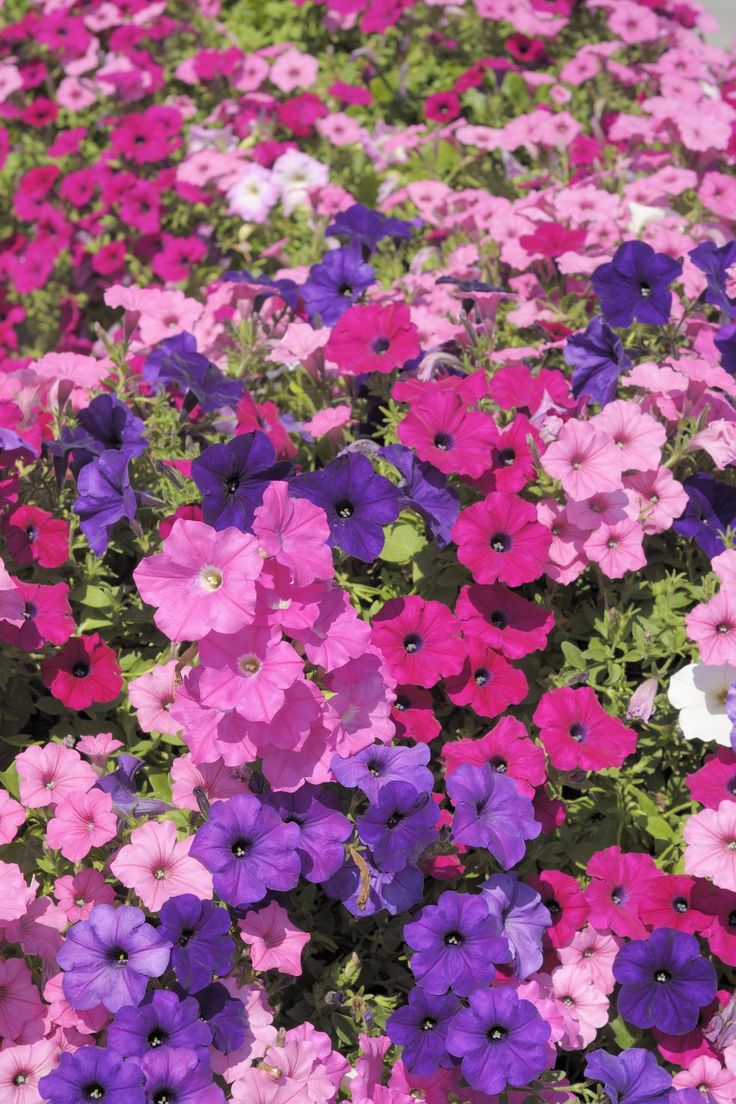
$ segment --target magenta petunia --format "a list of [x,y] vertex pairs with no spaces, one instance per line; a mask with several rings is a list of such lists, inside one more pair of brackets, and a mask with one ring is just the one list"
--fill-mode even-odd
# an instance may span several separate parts
[[462,668],[456,675],[446,678],[445,687],[448,696],[456,705],[469,707],[478,715],[484,717],[496,717],[512,705],[517,705],[526,697],[528,684],[523,672],[511,665],[505,658],[482,641],[471,638],[466,640],[466,657]]
[[441,678],[459,673],[465,661],[465,654],[459,624],[451,612],[441,602],[425,600],[416,595],[389,600],[374,618],[372,626],[372,641],[380,650],[394,679],[400,682],[429,688]]
[[476,582],[489,584],[500,582],[515,587],[538,578],[544,571],[551,538],[550,531],[538,522],[534,506],[518,496],[493,492],[486,499],[463,510],[454,525],[452,534],[458,548],[457,557],[471,572]]
[[560,770],[596,770],[621,766],[624,761],[636,748],[637,737],[635,731],[607,713],[600,704],[593,689],[589,687],[564,687],[545,692],[532,718],[540,731],[540,737],[552,764]]
[[122,688],[121,672],[115,652],[95,633],[70,639],[56,654],[41,660],[41,675],[44,684],[57,699],[70,709],[81,710],[96,702],[103,703],[112,701],[117,698]]
[[373,372],[386,373],[399,368],[419,355],[420,347],[417,328],[412,322],[409,308],[405,303],[397,302],[384,305],[380,304],[354,305],[347,310],[333,327],[324,351],[326,359],[335,363],[342,374],[351,375]]

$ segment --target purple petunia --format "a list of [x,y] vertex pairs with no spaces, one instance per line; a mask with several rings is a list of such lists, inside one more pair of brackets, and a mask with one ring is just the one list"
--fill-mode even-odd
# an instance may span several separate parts
[[446,1042],[450,1023],[459,1006],[459,1001],[454,995],[431,995],[419,987],[408,993],[408,1004],[395,1010],[387,1020],[386,1030],[392,1042],[403,1047],[402,1060],[410,1072],[423,1076],[430,1075],[439,1068],[452,1066],[453,1062],[447,1051]]
[[520,792],[510,776],[493,771],[489,765],[477,766],[465,763],[452,773],[446,784],[448,794],[454,807],[452,826],[452,839],[464,844],[486,848],[505,869],[513,866],[523,858],[525,851],[525,840],[537,838],[542,826],[535,820],[532,802]]
[[641,1048],[631,1048],[617,1055],[612,1055],[603,1050],[597,1050],[589,1053],[584,1074],[592,1080],[600,1081],[611,1104],[666,1104],[671,1086],[671,1075],[657,1063],[654,1054]]
[[289,462],[276,462],[275,448],[265,434],[255,431],[235,437],[225,444],[217,444],[207,447],[192,463],[192,477],[202,495],[203,520],[217,530],[233,527],[243,531],[251,529],[256,508],[261,504],[264,492],[270,481],[283,478],[290,470]]
[[451,532],[460,510],[459,494],[448,483],[446,476],[431,464],[418,459],[412,450],[399,444],[394,444],[380,449],[380,455],[391,463],[402,476],[398,486],[401,497],[401,508],[410,508],[422,517],[430,534],[440,547],[445,548],[451,541]]
[[461,1060],[462,1073],[471,1086],[486,1094],[495,1095],[503,1091],[509,1084],[518,1087],[525,1086],[545,1070],[547,1063],[547,1044],[551,1029],[530,1002],[519,998],[510,985],[491,989],[477,989],[469,996],[468,1005],[455,1015],[448,1031],[447,1044],[449,1052]]
[[261,804],[258,798],[250,794],[238,794],[229,800],[216,802],[211,808],[210,819],[198,829],[189,853],[212,872],[214,889],[223,900],[234,907],[243,907],[262,900],[269,889],[282,891],[294,888],[299,880],[301,864],[297,851],[300,833],[297,824],[283,823],[276,809]]
[[434,776],[427,766],[430,758],[429,748],[422,744],[392,747],[375,743],[348,758],[332,757],[331,768],[338,782],[349,788],[359,787],[370,801],[376,801],[382,787],[392,781],[409,782],[416,790],[431,792],[434,785]]
[[724,540],[724,533],[736,524],[736,488],[716,480],[707,472],[698,472],[684,480],[683,485],[689,500],[683,514],[673,522],[673,529],[680,535],[694,539],[701,549],[711,558],[724,551],[727,546]]
[[140,1062],[145,1077],[146,1099],[153,1104],[225,1104],[225,1097],[222,1089],[213,1082],[208,1056],[192,1050],[163,1048],[148,1052]]
[[301,860],[301,873],[306,880],[313,883],[323,883],[335,874],[343,864],[345,852],[344,843],[352,833],[352,824],[342,813],[336,796],[311,785],[305,785],[293,793],[270,793],[264,801],[275,808],[284,823],[296,824],[301,834],[296,848]]
[[511,954],[508,942],[501,934],[499,921],[489,915],[487,905],[481,896],[446,891],[440,897],[437,904],[424,907],[415,919],[404,927],[404,938],[413,953],[410,965],[418,984],[430,993],[442,994],[450,990],[465,997],[480,985],[485,985],[495,977],[496,964],[509,962]]
[[148,354],[143,367],[143,378],[158,391],[167,386],[175,388],[184,396],[184,410],[190,410],[198,403],[204,412],[217,410],[225,406],[235,406],[243,395],[244,385],[242,381],[228,378],[203,355],[197,352],[196,338],[187,331],[164,339]]
[[93,552],[99,556],[104,554],[108,546],[112,530],[116,523],[124,518],[134,520],[136,512],[136,496],[131,486],[128,470],[130,455],[125,451],[109,450],[94,458],[82,468],[77,481],[78,496],[73,506],[73,510],[80,520],[80,526]]
[[92,910],[87,920],[81,921],[70,928],[57,955],[57,961],[64,971],[63,982],[64,995],[74,1009],[87,1010],[102,1004],[112,1013],[125,1006],[141,1004],[149,979],[160,977],[169,965],[170,945],[157,930],[147,923],[142,910],[129,906],[114,907],[107,904],[98,904]]
[[308,318],[313,321],[318,320],[324,325],[333,326],[353,303],[357,301],[365,290],[375,282],[374,270],[363,259],[359,242],[352,242],[349,246],[329,251],[323,257],[321,261],[310,268],[308,278],[301,289]]
[[719,307],[728,317],[736,317],[736,297],[730,294],[730,270],[736,263],[736,241],[729,242],[719,247],[712,241],[705,241],[690,251],[689,256],[694,265],[707,276],[707,288],[705,294],[706,302]]
[[213,976],[226,975],[232,966],[235,950],[234,944],[228,933],[231,925],[229,914],[213,902],[200,900],[192,894],[184,894],[170,899],[161,907],[159,931],[172,944],[171,963],[178,981],[186,990],[195,991],[203,988],[211,982]]
[[135,1063],[126,1062],[112,1050],[89,1046],[82,1046],[73,1053],[67,1052],[62,1053],[57,1068],[39,1080],[37,1089],[44,1099],[52,1104],[80,1104],[84,1101],[102,1101],[106,1104],[146,1104],[143,1073]]
[[514,875],[506,874],[494,874],[482,887],[482,895],[490,914],[497,922],[501,932],[508,942],[513,956],[512,960],[515,974],[521,978],[527,977],[541,968],[543,960],[542,939],[545,932],[553,922],[548,910],[542,903],[540,895]]
[[137,1007],[125,1006],[118,1011],[112,1024],[108,1027],[107,1040],[109,1047],[122,1057],[143,1056],[151,1050],[166,1047],[185,1048],[207,1052],[212,1040],[211,1030],[201,1018],[198,1004],[192,997],[186,997],[181,1000],[174,992],[158,990],[153,993],[150,1002]]
[[618,1011],[624,1019],[640,1028],[656,1027],[667,1034],[684,1035],[696,1026],[701,1008],[709,1004],[716,994],[717,978],[714,964],[700,954],[700,945],[694,936],[669,928],[658,928],[645,940],[634,940],[621,946],[613,965],[614,977],[621,987],[618,997]]
[[575,397],[585,396],[603,406],[615,398],[619,375],[631,368],[631,362],[624,350],[621,340],[601,316],[596,316],[582,333],[573,334],[568,338],[563,354],[565,362],[573,368],[572,379],[572,390]]
[[656,253],[648,243],[637,241],[627,241],[618,248],[612,260],[597,267],[590,278],[593,288],[600,299],[602,311],[611,326],[628,327],[635,321],[650,325],[664,325],[669,321],[672,305],[672,294],[668,287],[682,274],[682,264],[663,253]]
[[408,782],[393,781],[387,783],[380,791],[375,801],[362,816],[357,819],[356,825],[360,838],[371,850],[374,862],[379,869],[386,872],[397,872],[417,860],[422,851],[437,839],[437,823],[440,812],[427,791],[421,792]]
[[408,911],[422,900],[424,878],[419,868],[411,864],[395,872],[386,872],[376,868],[367,856],[359,869],[353,859],[348,859],[338,871],[324,885],[325,892],[331,897],[339,899],[350,913],[358,919],[376,915],[385,910],[392,916]]

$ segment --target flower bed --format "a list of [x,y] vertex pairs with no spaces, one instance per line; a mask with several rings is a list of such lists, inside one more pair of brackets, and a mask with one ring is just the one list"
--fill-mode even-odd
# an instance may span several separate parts
[[736,179],[736,58],[703,40],[710,20],[697,6],[669,0],[330,0],[326,3],[110,0],[69,6],[6,0],[0,32],[0,192],[7,221],[0,249],[0,689],[0,1104],[224,1104],[413,1104],[596,1100],[625,1104],[718,1104],[736,1101],[736,544]]

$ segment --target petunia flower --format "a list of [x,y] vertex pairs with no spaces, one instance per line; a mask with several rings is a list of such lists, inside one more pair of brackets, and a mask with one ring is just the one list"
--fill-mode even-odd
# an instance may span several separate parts
[[192,997],[179,998],[176,993],[161,989],[154,991],[149,1002],[141,1006],[125,1006],[118,1010],[107,1031],[107,1044],[114,1052],[124,1058],[141,1058],[152,1051],[161,1048],[190,1049],[207,1055],[212,1039],[212,1033],[208,1025],[200,1017],[200,1007]]
[[488,765],[474,766],[464,762],[447,780],[446,789],[454,808],[452,824],[452,837],[456,842],[487,849],[504,869],[513,866],[523,858],[526,849],[525,842],[540,835],[541,825],[535,820],[532,801],[520,794],[512,778],[493,771]]
[[197,339],[187,331],[160,341],[147,356],[143,368],[143,379],[154,387],[157,391],[167,387],[175,388],[184,398],[184,410],[190,410],[198,403],[203,412],[214,411],[226,406],[235,407],[242,396],[244,388],[243,381],[227,377],[203,355],[197,352]]
[[710,1003],[716,993],[717,977],[714,964],[700,954],[700,945],[695,937],[669,928],[659,928],[645,940],[634,940],[621,946],[613,967],[614,977],[621,986],[618,996],[618,1011],[624,1019],[640,1028],[655,1027],[670,1034],[683,1035],[696,1026],[700,1009]]
[[484,642],[470,638],[466,642],[466,655],[463,667],[457,674],[447,678],[445,684],[447,695],[454,704],[469,707],[478,715],[484,717],[494,717],[506,711],[508,706],[519,704],[527,694],[528,684],[523,672],[513,666],[500,654],[487,646]]
[[56,654],[43,659],[40,664],[42,681],[52,694],[67,707],[74,710],[82,710],[94,703],[110,702],[116,699],[122,687],[120,668],[114,651],[95,633],[69,639]]
[[371,640],[381,651],[392,677],[401,682],[430,688],[442,677],[459,674],[465,659],[459,624],[445,605],[437,601],[428,601],[416,595],[390,599],[373,618]]
[[195,993],[210,983],[213,976],[225,976],[231,968],[235,952],[235,946],[229,934],[231,924],[228,912],[211,901],[203,900],[190,892],[172,897],[162,905],[159,916],[159,933],[172,944],[171,964],[177,979],[184,989]]
[[588,1053],[585,1074],[589,1079],[602,1082],[607,1098],[614,1104],[668,1104],[672,1080],[671,1075],[657,1063],[656,1057],[651,1051],[636,1047],[626,1049],[616,1056],[599,1049]]
[[2,524],[3,532],[10,554],[17,564],[26,565],[36,562],[42,567],[53,568],[62,566],[69,558],[69,526],[65,519],[57,517],[31,504],[17,507],[5,517]]
[[371,850],[375,864],[381,870],[387,872],[398,872],[418,859],[422,851],[437,840],[437,824],[439,812],[429,793],[417,790],[409,781],[391,781],[381,788],[375,800],[356,821],[356,827],[360,838]]
[[325,512],[306,498],[290,498],[288,483],[273,480],[264,492],[262,504],[255,510],[253,531],[263,551],[280,565],[287,568],[294,583],[298,586],[305,586],[318,580],[332,579],[334,573],[333,558],[329,547],[330,531]]
[[38,1087],[39,1080],[54,1069],[58,1056],[58,1047],[54,1039],[41,1039],[32,1043],[6,1046],[0,1053],[0,1096],[4,1096],[9,1104],[33,1104],[40,1099]]
[[365,290],[375,282],[374,270],[363,260],[360,246],[356,241],[345,247],[331,250],[324,254],[321,261],[310,268],[308,277],[302,288],[302,294],[308,318],[312,320],[319,319],[324,326],[334,326],[350,306],[357,301]]
[[336,364],[341,373],[348,376],[372,372],[387,373],[400,368],[420,355],[420,345],[417,328],[412,322],[409,306],[401,301],[384,304],[352,305],[335,323],[324,351],[325,357]]
[[93,552],[99,556],[105,555],[111,536],[111,532],[116,523],[124,518],[132,521],[135,517],[137,507],[135,494],[131,486],[128,470],[130,455],[127,451],[108,450],[93,459],[82,468],[77,480],[78,495],[72,510],[79,516],[80,526]]
[[286,910],[275,901],[271,901],[265,908],[248,912],[243,919],[238,922],[241,938],[250,948],[250,959],[254,969],[260,971],[275,969],[281,973],[299,977],[302,973],[301,955],[304,948],[310,941],[310,935],[296,927],[291,921]]
[[159,821],[151,820],[134,829],[130,838],[130,843],[120,849],[110,865],[111,871],[122,884],[133,890],[147,909],[156,913],[165,901],[182,894],[191,894],[201,899],[209,899],[212,894],[212,878],[200,863],[189,855],[194,836],[179,841],[175,824],[169,820]]
[[97,775],[90,765],[82,759],[78,752],[61,744],[50,742],[45,745],[31,745],[18,754],[15,763],[20,782],[20,799],[27,808],[37,808],[57,804],[73,794],[84,793],[93,787],[97,780]]
[[399,490],[401,495],[401,507],[410,509],[419,514],[426,524],[429,533],[440,547],[444,548],[450,543],[452,526],[457,518],[460,507],[459,497],[454,488],[449,485],[446,477],[433,465],[419,460],[412,450],[397,444],[381,448],[380,455],[394,466],[400,474]]
[[408,1003],[395,1010],[387,1019],[386,1031],[393,1043],[402,1047],[402,1062],[412,1074],[431,1075],[439,1069],[451,1066],[452,1060],[446,1048],[447,1033],[453,1017],[459,1006],[459,1000],[452,994],[439,995],[428,993],[418,986],[408,992]]
[[597,267],[591,277],[592,288],[600,298],[603,313],[610,325],[627,328],[634,321],[650,325],[664,325],[669,321],[672,305],[672,294],[668,288],[682,273],[682,264],[663,253],[656,253],[649,243],[628,240],[618,248],[611,261]]
[[84,792],[72,792],[56,804],[53,818],[49,821],[46,832],[46,840],[49,847],[60,850],[62,855],[74,863],[80,862],[93,847],[98,847],[108,842],[116,836],[118,828],[117,818],[112,809],[112,800],[109,795],[95,789]]
[[544,693],[533,715],[534,722],[540,728],[540,737],[553,765],[562,770],[572,770],[579,767],[585,770],[599,770],[603,768],[618,767],[636,748],[636,733],[605,712],[598,701],[594,690],[589,687],[563,687]]
[[619,376],[631,367],[631,362],[624,350],[621,340],[601,316],[596,316],[590,322],[584,332],[570,335],[563,351],[564,361],[573,368],[572,379],[573,394],[577,397],[584,396],[589,400],[595,401],[603,408],[615,398]]
[[717,809],[704,809],[688,818],[683,830],[686,845],[685,856],[685,871],[694,876],[711,878],[715,885],[730,891],[736,891],[736,803],[731,797],[721,802]]
[[566,494],[572,499],[578,501],[586,499],[598,493],[619,490],[622,486],[622,460],[620,452],[608,434],[595,430],[591,424],[571,418],[562,428],[556,440],[549,445],[542,458],[542,465],[547,473],[560,482]]
[[736,667],[729,664],[712,665],[690,663],[671,676],[668,691],[668,700],[679,712],[679,724],[685,738],[706,741],[714,740],[724,747],[731,748],[732,721],[727,712],[727,700],[729,689],[736,681]]
[[225,1104],[226,1099],[222,1089],[214,1083],[208,1057],[190,1049],[163,1047],[149,1051],[141,1060],[140,1067],[145,1075],[146,1101],[174,1101],[178,1104]]
[[535,506],[515,495],[504,495],[494,491],[484,500],[468,507],[461,512],[453,528],[453,539],[458,546],[457,557],[471,572],[476,582],[491,584],[498,581],[513,587],[532,581],[542,574],[551,540],[551,532],[538,522]]
[[720,591],[707,602],[696,605],[686,616],[685,621],[689,638],[697,643],[702,662],[708,666],[736,665],[736,592],[724,586]]
[[283,478],[291,469],[289,462],[277,462],[275,450],[270,440],[265,434],[256,431],[240,435],[225,444],[209,445],[192,463],[192,478],[202,494],[202,508],[204,521],[218,531],[232,527],[244,532],[251,528],[256,507],[261,503],[265,489],[271,480]]
[[483,640],[491,648],[501,653],[508,659],[518,659],[543,648],[554,623],[554,614],[543,607],[530,602],[499,582],[488,586],[472,584],[461,589],[455,608],[455,614],[463,627],[464,633]]
[[58,1066],[39,1080],[38,1089],[43,1099],[65,1104],[73,1104],[86,1098],[90,1100],[104,1100],[106,1104],[146,1104],[143,1073],[139,1067],[133,1063],[126,1062],[111,1050],[94,1046],[83,1046],[73,1053],[67,1052],[62,1053]]

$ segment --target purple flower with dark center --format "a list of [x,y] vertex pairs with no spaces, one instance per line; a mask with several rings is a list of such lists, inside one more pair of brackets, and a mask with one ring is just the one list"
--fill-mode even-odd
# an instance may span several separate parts
[[542,903],[540,895],[514,875],[504,874],[494,874],[482,887],[482,896],[490,914],[496,921],[501,932],[508,942],[511,949],[514,972],[519,978],[525,978],[540,969],[543,961],[542,940],[544,933],[551,925],[552,921],[549,911]]
[[476,989],[469,997],[469,1007],[463,1008],[455,1015],[448,1031],[447,1044],[450,1053],[461,1059],[461,1070],[466,1080],[473,1088],[490,1095],[498,1095],[509,1085],[522,1087],[541,1074],[547,1065],[547,1045],[551,1030],[530,1002],[519,998],[510,985],[492,989]]
[[498,921],[490,915],[485,901],[481,896],[445,891],[436,904],[424,907],[415,919],[404,926],[404,939],[413,952],[410,967],[419,985],[429,993],[443,994],[450,989],[459,995],[466,996],[479,986],[486,985],[495,977],[496,964],[510,962],[511,954],[508,942],[502,935]]
[[265,802],[276,809],[283,822],[296,824],[300,832],[297,850],[301,860],[301,873],[306,880],[313,883],[321,883],[326,881],[339,870],[343,863],[345,854],[344,843],[352,833],[352,824],[342,812],[337,796],[310,785],[306,785],[292,793],[273,792],[266,797]]
[[70,452],[74,454],[72,467],[75,477],[95,457],[107,451],[125,452],[129,459],[140,455],[147,449],[147,441],[144,435],[144,422],[133,414],[115,395],[106,393],[94,398],[87,407],[77,412],[77,429],[63,428],[61,440],[47,443],[48,451],[57,458],[57,476],[62,477],[66,469],[67,457]]
[[635,321],[650,325],[664,325],[670,320],[672,296],[668,286],[682,274],[682,264],[665,254],[655,252],[649,244],[638,241],[627,241],[618,248],[612,261],[598,266],[590,277],[593,288],[600,299],[602,311],[611,326],[628,327]]
[[585,1077],[602,1083],[610,1104],[666,1104],[671,1086],[671,1075],[659,1065],[651,1052],[641,1048],[631,1048],[617,1055],[612,1055],[603,1050],[596,1050],[589,1054],[585,1069]]
[[234,437],[229,443],[212,445],[202,451],[199,457],[192,462],[192,477],[202,495],[203,520],[217,530],[233,527],[245,532],[251,528],[255,510],[261,503],[266,486],[273,480],[282,479],[291,469],[289,462],[276,462],[275,448],[265,434],[255,431]]
[[430,751],[426,744],[391,747],[375,743],[346,759],[334,756],[331,763],[332,772],[341,784],[349,788],[359,787],[372,803],[376,801],[382,787],[390,781],[410,782],[415,789],[432,793],[435,777],[427,767],[430,757]]
[[372,562],[382,551],[384,543],[383,526],[395,521],[400,511],[400,496],[397,487],[387,479],[376,473],[367,457],[353,452],[339,457],[321,470],[298,475],[292,482],[291,490],[294,495],[308,499],[325,510],[330,530],[329,544],[365,562]]
[[719,307],[726,314],[731,317],[736,317],[736,296],[732,295],[733,281],[731,271],[736,264],[736,240],[719,247],[712,241],[702,243],[689,252],[693,264],[707,276],[706,302]]
[[387,216],[377,211],[368,208],[361,204],[355,204],[345,210],[337,213],[333,221],[326,230],[326,235],[345,238],[350,242],[356,242],[363,247],[363,255],[367,256],[375,250],[379,242],[388,236],[395,242],[402,240],[411,241],[412,229],[421,227],[423,220],[415,219],[409,221]]
[[387,872],[376,869],[369,857],[364,855],[360,870],[352,859],[347,860],[341,869],[325,883],[324,890],[331,897],[341,900],[347,910],[358,919],[374,916],[385,910],[392,916],[405,912],[419,903],[422,899],[424,880],[422,873],[415,865],[409,865],[397,872]]
[[114,805],[124,814],[133,816],[156,815],[172,810],[173,806],[159,799],[138,797],[138,787],[140,782],[137,778],[145,761],[123,752],[118,756],[116,769],[98,779],[94,787],[110,794]]
[[203,355],[197,352],[196,338],[187,331],[160,342],[147,356],[143,369],[143,378],[157,390],[172,386],[185,396],[184,409],[190,411],[198,402],[203,412],[213,411],[225,406],[235,406],[243,395],[244,385],[242,381],[227,377]]
[[235,950],[234,944],[229,935],[231,921],[228,913],[211,901],[202,901],[191,894],[185,894],[170,899],[161,907],[159,933],[172,944],[171,963],[178,981],[185,989],[195,992],[209,984],[214,976],[225,976],[232,967]]
[[208,1057],[194,1050],[164,1048],[148,1052],[140,1062],[144,1074],[147,1104],[225,1104],[225,1097],[221,1088],[214,1084]]
[[429,532],[439,547],[445,547],[451,542],[451,531],[460,510],[459,496],[455,490],[449,486],[446,477],[430,463],[420,461],[411,449],[395,444],[380,449],[380,454],[398,470],[402,477],[398,487],[401,498],[400,507],[412,509],[423,518]]
[[189,853],[212,873],[215,892],[232,907],[243,907],[261,900],[269,889],[282,891],[294,888],[299,880],[301,864],[297,850],[300,834],[297,824],[283,823],[277,811],[250,794],[239,794],[226,801],[220,801],[212,805],[209,820],[198,829]]
[[658,928],[645,940],[634,940],[622,946],[613,963],[613,975],[621,987],[618,997],[618,1011],[624,1019],[640,1028],[656,1027],[667,1034],[684,1035],[697,1025],[700,1010],[714,998],[717,986],[717,976],[713,963],[701,956],[699,943],[694,936],[668,928]]
[[437,840],[437,822],[439,818],[439,811],[429,792],[420,792],[408,782],[392,781],[382,787],[375,801],[362,816],[357,819],[356,826],[360,839],[371,849],[375,866],[386,872],[395,872],[416,861],[424,849]]
[[194,998],[186,997],[182,1000],[173,992],[165,990],[157,990],[152,995],[150,1002],[137,1007],[125,1006],[118,1011],[112,1024],[107,1028],[107,1044],[122,1057],[141,1056],[153,1049],[168,1047],[208,1051],[212,1038],[211,1030],[201,1018],[199,1006]]
[[454,1063],[447,1051],[446,1044],[447,1034],[451,1020],[460,1004],[454,995],[432,995],[420,988],[409,991],[407,1004],[394,1011],[387,1020],[386,1031],[392,1042],[403,1047],[402,1060],[410,1072],[422,1076],[431,1075],[440,1067],[451,1067]]
[[73,1008],[86,1011],[102,1003],[112,1013],[125,1006],[141,1004],[149,979],[160,977],[169,965],[170,945],[146,920],[142,910],[128,906],[113,907],[107,904],[98,904],[92,910],[87,920],[78,922],[70,928],[57,955],[57,961],[64,971],[62,991]]
[[573,368],[572,379],[572,389],[574,397],[586,396],[604,406],[615,398],[619,376],[631,367],[631,363],[624,350],[621,340],[601,316],[595,316],[584,331],[570,336],[563,351],[564,361]]
[[146,1104],[143,1071],[134,1063],[125,1061],[112,1050],[90,1046],[82,1046],[73,1053],[65,1052],[61,1054],[57,1068],[39,1080],[38,1091],[48,1104],[80,1104],[87,1101],[102,1101],[106,1104]]
[[248,1033],[248,1021],[243,1001],[233,998],[225,986],[219,983],[213,983],[192,995],[199,1005],[201,1018],[207,1023],[212,1032],[214,1046],[221,1054],[228,1054],[239,1049],[245,1041]]
[[682,536],[694,539],[705,554],[712,558],[727,549],[723,537],[727,529],[736,525],[736,488],[717,481],[707,473],[699,472],[684,480],[683,485],[688,497],[688,503],[682,515],[673,522],[673,529]]
[[514,780],[509,776],[495,771],[487,764],[476,766],[464,762],[447,780],[446,789],[454,807],[452,826],[452,836],[457,842],[486,848],[505,869],[513,866],[523,858],[525,851],[525,840],[537,838],[542,826],[535,820],[532,802],[525,796],[520,794]]
[[323,257],[321,261],[310,268],[309,275],[301,290],[308,318],[312,321],[318,320],[325,326],[333,326],[351,305],[356,302],[365,290],[375,282],[374,270],[363,260],[360,246],[356,241],[349,246],[329,251]]
[[261,289],[252,303],[257,314],[266,300],[277,295],[283,299],[292,310],[296,310],[300,297],[300,287],[295,281],[285,278],[270,278],[264,275],[255,275],[245,270],[231,271],[225,271],[222,277],[224,281],[244,284]]
[[80,517],[80,526],[93,552],[98,556],[103,556],[108,546],[112,529],[116,523],[124,518],[132,521],[136,513],[136,497],[130,483],[128,468],[130,457],[126,452],[108,450],[92,460],[82,468],[77,480],[78,495],[72,510]]
[[720,354],[722,367],[731,375],[736,375],[736,323],[727,323],[719,328],[714,335],[714,343]]

